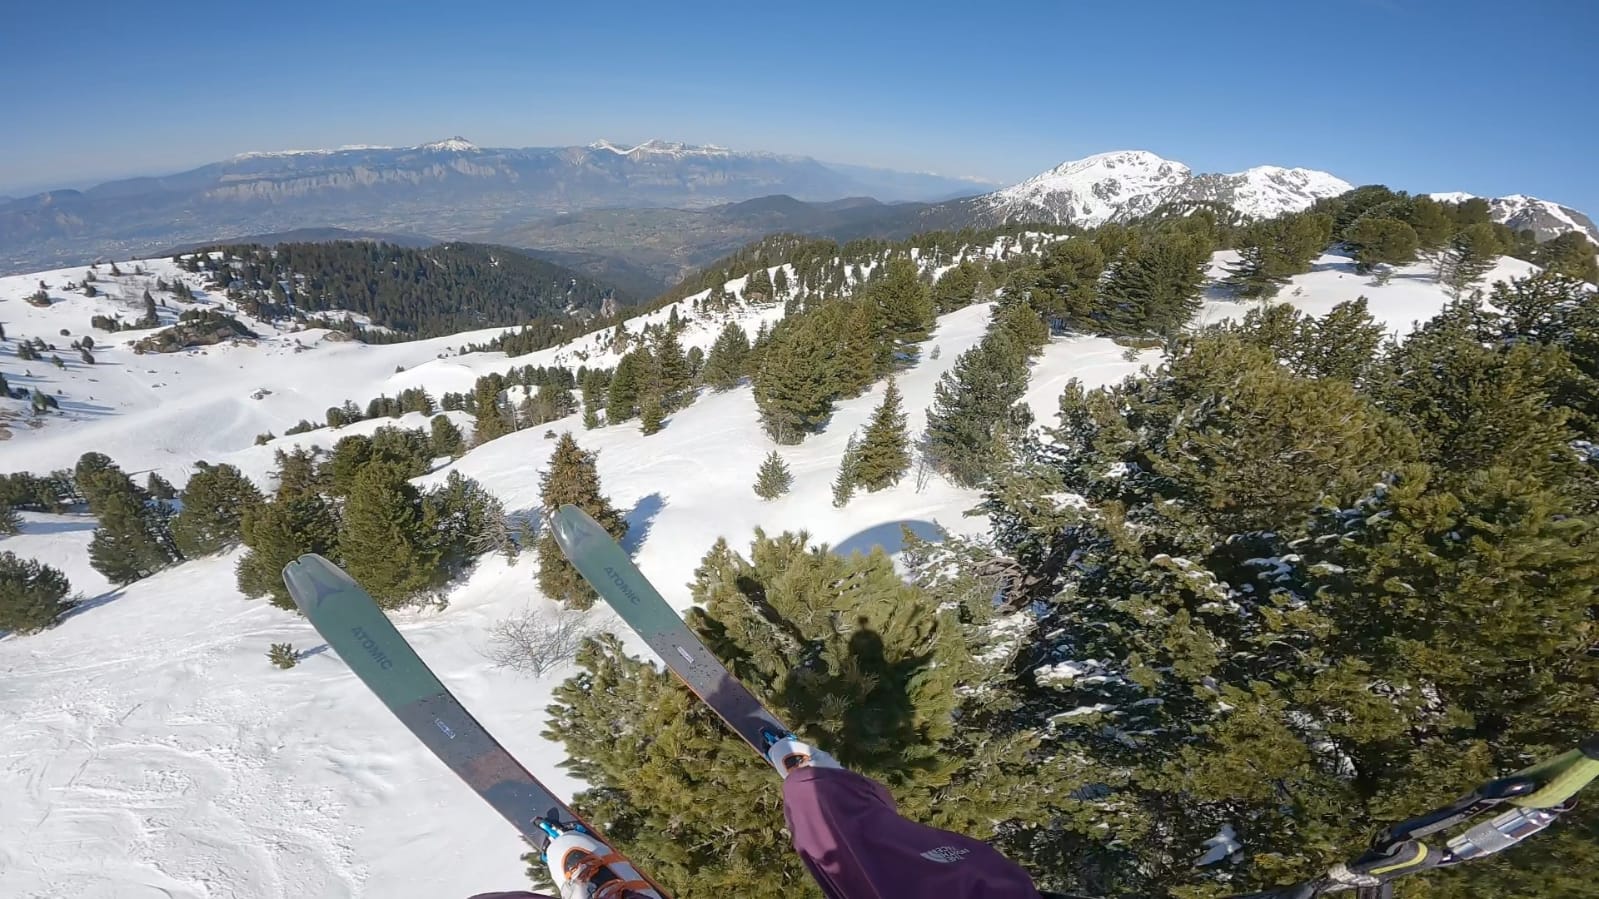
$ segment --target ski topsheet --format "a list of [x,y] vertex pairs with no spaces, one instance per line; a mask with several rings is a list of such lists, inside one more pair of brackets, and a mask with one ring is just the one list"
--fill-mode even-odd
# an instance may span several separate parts
[[428,749],[490,804],[542,852],[552,839],[535,821],[541,817],[562,830],[581,824],[588,832],[603,839],[512,756],[463,706],[420,658],[364,589],[342,570],[318,555],[308,554],[284,567],[283,578],[298,607],[343,661]]
[[598,593],[686,685],[723,718],[726,723],[765,759],[765,743],[761,734],[763,728],[786,734],[788,728],[772,715],[752,693],[725,668],[637,568],[620,545],[595,520],[577,506],[567,504],[551,515],[551,527],[564,554]]

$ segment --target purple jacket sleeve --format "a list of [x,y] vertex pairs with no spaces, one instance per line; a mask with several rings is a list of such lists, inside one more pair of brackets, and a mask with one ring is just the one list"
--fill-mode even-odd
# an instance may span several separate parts
[[1028,873],[988,845],[977,840],[912,822],[899,816],[888,790],[870,779],[843,769],[808,767],[792,771],[784,781],[785,814],[796,850],[829,899],[878,899],[919,896],[947,899],[1040,899]]

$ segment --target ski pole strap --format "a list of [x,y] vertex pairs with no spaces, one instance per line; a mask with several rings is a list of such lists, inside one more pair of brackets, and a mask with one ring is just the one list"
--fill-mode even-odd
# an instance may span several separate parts
[[1509,804],[1523,808],[1549,808],[1561,805],[1599,776],[1599,733],[1582,740],[1578,748],[1520,771],[1514,776],[1532,778],[1542,783],[1543,787],[1528,795],[1510,799]]

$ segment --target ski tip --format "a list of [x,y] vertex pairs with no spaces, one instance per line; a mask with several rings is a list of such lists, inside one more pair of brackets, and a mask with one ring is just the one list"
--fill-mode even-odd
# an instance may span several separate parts
[[609,541],[611,536],[597,522],[582,509],[572,504],[564,504],[550,516],[549,523],[557,542],[568,555],[581,549],[586,542],[597,537]]
[[300,610],[308,615],[328,597],[354,585],[353,579],[334,564],[317,554],[305,554],[285,566],[282,575],[285,584]]

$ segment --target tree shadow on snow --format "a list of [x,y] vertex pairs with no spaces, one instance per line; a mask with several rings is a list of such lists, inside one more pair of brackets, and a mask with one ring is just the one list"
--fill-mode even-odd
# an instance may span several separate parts
[[57,620],[57,625],[121,598],[124,594],[124,589],[119,587],[93,597],[79,601]]
[[874,548],[882,548],[886,553],[893,554],[901,552],[904,548],[903,529],[907,529],[918,538],[931,543],[941,543],[947,538],[944,530],[935,523],[916,520],[897,520],[882,523],[857,532],[832,547],[832,552],[840,556],[848,556],[855,553],[870,554]]
[[630,557],[634,557],[647,539],[656,518],[666,502],[661,493],[656,492],[640,498],[625,516],[628,526],[628,530],[621,544]]

